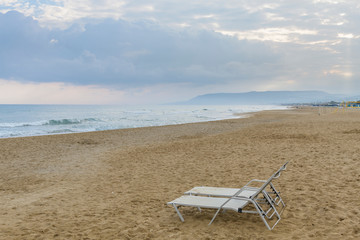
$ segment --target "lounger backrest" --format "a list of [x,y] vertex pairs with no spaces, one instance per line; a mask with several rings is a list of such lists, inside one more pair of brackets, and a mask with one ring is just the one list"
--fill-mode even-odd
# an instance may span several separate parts
[[267,186],[268,185],[269,185],[274,178],[278,178],[280,175],[282,171],[286,169],[286,165],[289,163],[287,162],[282,166],[281,166],[279,170],[278,170],[263,184],[251,197],[251,199],[255,199],[259,193],[260,194]]

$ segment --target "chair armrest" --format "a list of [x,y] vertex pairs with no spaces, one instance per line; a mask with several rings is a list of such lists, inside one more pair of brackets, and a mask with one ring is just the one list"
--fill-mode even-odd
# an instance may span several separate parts
[[255,182],[263,182],[263,183],[267,181],[265,180],[253,179],[249,181],[244,187],[246,187],[252,183]]

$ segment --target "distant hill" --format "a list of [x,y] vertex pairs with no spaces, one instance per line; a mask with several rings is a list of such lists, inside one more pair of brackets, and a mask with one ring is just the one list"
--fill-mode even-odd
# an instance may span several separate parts
[[186,102],[181,103],[183,104],[198,105],[239,105],[244,104],[248,105],[255,104],[263,105],[274,104],[291,104],[314,103],[318,103],[332,101],[336,101],[351,100],[348,96],[335,94],[331,94],[321,91],[266,91],[262,92],[252,91],[254,92],[236,93],[217,93],[201,95],[194,98]]

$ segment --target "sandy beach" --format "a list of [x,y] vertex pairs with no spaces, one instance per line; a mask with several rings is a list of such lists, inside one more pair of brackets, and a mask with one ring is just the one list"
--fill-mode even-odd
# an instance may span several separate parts
[[[359,199],[360,181],[360,110],[337,111],[333,108],[300,108],[281,111],[264,111],[245,118],[202,123],[61,135],[0,139],[0,239],[360,239],[360,203]],[[175,210],[165,204],[195,186],[241,187],[253,178],[266,179],[286,161],[290,162],[287,169],[275,183],[287,205],[280,222],[273,231],[269,231],[257,215],[228,212],[220,214],[212,225],[207,226],[215,211],[206,209],[200,213],[196,208],[180,208],[186,222],[180,222]]]

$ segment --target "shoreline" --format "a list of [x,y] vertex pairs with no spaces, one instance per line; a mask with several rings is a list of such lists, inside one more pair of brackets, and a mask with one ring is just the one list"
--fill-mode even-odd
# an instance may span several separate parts
[[[43,137],[52,136],[58,136],[82,134],[87,134],[87,133],[91,134],[102,133],[106,134],[108,132],[117,131],[130,130],[134,129],[134,130],[150,128],[157,128],[166,127],[177,126],[194,124],[209,123],[215,122],[224,121],[235,119],[240,119],[249,118],[253,116],[253,114],[251,113],[241,113],[237,114],[233,114],[236,116],[240,116],[238,117],[224,119],[214,120],[196,122],[182,123],[177,123],[164,125],[152,126],[135,127],[123,128],[114,129],[100,130],[93,131],[79,132],[58,133],[49,134],[37,135],[24,136],[6,137],[0,137],[0,140],[23,138]],[[269,111],[278,111],[276,110],[263,110],[258,112]]]
[[57,133],[53,134],[35,135],[27,136],[5,137],[0,137],[0,142],[1,140],[14,139],[22,139],[31,138],[44,137],[59,136],[63,136],[83,134],[90,134],[90,135],[98,133],[103,134],[105,134],[113,132],[133,130],[137,130],[153,128],[172,127],[181,126],[185,126],[195,124],[209,124],[218,122],[235,120],[248,119],[253,117],[258,114],[263,113],[269,112],[286,111],[291,111],[296,109],[297,108],[290,107],[286,109],[263,110],[255,112],[235,113],[234,116],[238,116],[238,117],[222,119],[196,122],[182,123],[170,124],[166,125],[150,126],[137,127],[125,128],[112,129],[92,131],[82,132]]
[[[72,115],[74,109],[70,106],[64,110],[67,114],[60,116],[54,116],[36,109],[34,111],[38,111],[43,115],[41,119],[18,122],[6,122],[0,123],[0,139],[9,138],[41,136],[78,133],[87,132],[93,132],[110,130],[129,129],[142,127],[161,126],[174,125],[201,122],[215,121],[238,118],[240,116],[266,110],[269,106],[275,110],[285,106],[265,105],[257,109],[256,104],[252,107],[247,106],[243,109],[235,109],[234,111],[230,105],[227,110],[223,111],[222,106],[214,106],[198,106],[194,109],[176,109],[181,112],[173,113],[173,109],[168,109],[163,111],[169,111],[169,117],[164,117],[162,106],[155,106],[149,109],[149,115],[137,116],[137,111],[145,111],[139,106],[133,109],[126,110],[125,108],[114,109],[115,113],[118,110],[123,111],[122,116],[118,113],[112,114],[108,108],[102,109],[96,109],[91,115]],[[209,109],[201,107],[211,107]],[[23,116],[26,120],[28,116]],[[98,114],[102,112],[101,116]],[[136,121],[138,117],[139,122]],[[66,116],[72,116],[70,118]]]
[[[318,108],[302,108],[300,109],[272,110],[253,113],[252,117],[174,125],[65,134],[0,139],[0,215],[0,239],[85,239],[181,239],[188,238],[209,239],[252,238],[304,239],[321,238],[336,239],[340,237],[348,239],[360,237],[360,229],[356,224],[360,219],[360,206],[352,191],[360,188],[359,135],[360,111],[328,113],[318,116]],[[213,209],[200,212],[191,208],[180,208],[186,222],[181,222],[173,208],[166,206],[166,202],[173,200],[194,186],[240,187],[253,178],[267,178],[286,161],[290,161],[288,168],[276,183],[287,206],[279,223],[273,231],[268,231],[258,216],[229,212],[219,215],[211,227],[207,226],[214,213]]]

